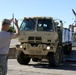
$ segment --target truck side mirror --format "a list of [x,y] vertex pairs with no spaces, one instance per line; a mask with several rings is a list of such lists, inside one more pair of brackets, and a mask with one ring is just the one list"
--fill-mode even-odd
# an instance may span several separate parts
[[58,25],[60,23],[56,22],[55,21],[55,25]]

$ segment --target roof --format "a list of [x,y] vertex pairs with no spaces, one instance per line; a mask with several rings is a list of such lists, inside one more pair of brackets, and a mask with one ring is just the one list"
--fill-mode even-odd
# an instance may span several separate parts
[[24,19],[54,19],[51,17],[24,17]]

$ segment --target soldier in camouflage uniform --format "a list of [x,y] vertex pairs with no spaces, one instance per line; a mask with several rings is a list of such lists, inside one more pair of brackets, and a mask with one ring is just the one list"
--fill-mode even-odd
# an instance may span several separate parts
[[11,39],[14,38],[18,37],[19,35],[19,31],[18,22],[15,18],[15,23],[14,21],[16,28],[16,33],[13,33],[7,32],[9,28],[9,25],[11,25],[11,21],[12,23],[13,19],[8,20],[10,19],[4,19],[2,22],[2,27],[0,31],[0,75],[6,75],[7,73],[7,56],[9,52],[9,48]]

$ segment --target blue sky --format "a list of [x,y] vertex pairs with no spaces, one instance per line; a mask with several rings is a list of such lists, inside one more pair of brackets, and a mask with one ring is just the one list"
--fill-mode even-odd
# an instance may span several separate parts
[[[14,16],[18,19],[23,19],[26,15],[26,17],[35,16],[47,16],[50,17],[48,16],[54,17],[60,19],[64,21],[66,21],[66,23],[64,23],[64,27],[68,27],[68,25],[74,22],[75,17],[72,11],[73,8],[76,12],[76,0],[0,0],[0,21],[1,23],[2,19],[7,18],[9,19],[12,18],[12,14],[14,13]],[[20,25],[20,22],[19,23]]]

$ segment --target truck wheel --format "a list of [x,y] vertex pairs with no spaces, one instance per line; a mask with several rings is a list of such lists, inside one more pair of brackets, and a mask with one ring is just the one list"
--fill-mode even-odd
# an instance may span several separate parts
[[18,51],[17,53],[17,57],[16,57],[19,64],[23,65],[27,65],[30,61],[30,57],[27,57],[22,51]]
[[68,50],[68,54],[69,56],[72,50],[72,45],[70,44],[68,49],[69,51]]
[[70,49],[69,51],[70,47],[71,46],[67,45],[64,47],[64,53],[65,55],[69,55],[70,53]]
[[62,53],[60,48],[59,47],[55,53],[53,53],[49,54],[48,58],[49,62],[49,66],[53,66],[51,67],[55,66],[59,66],[62,61],[63,58]]

